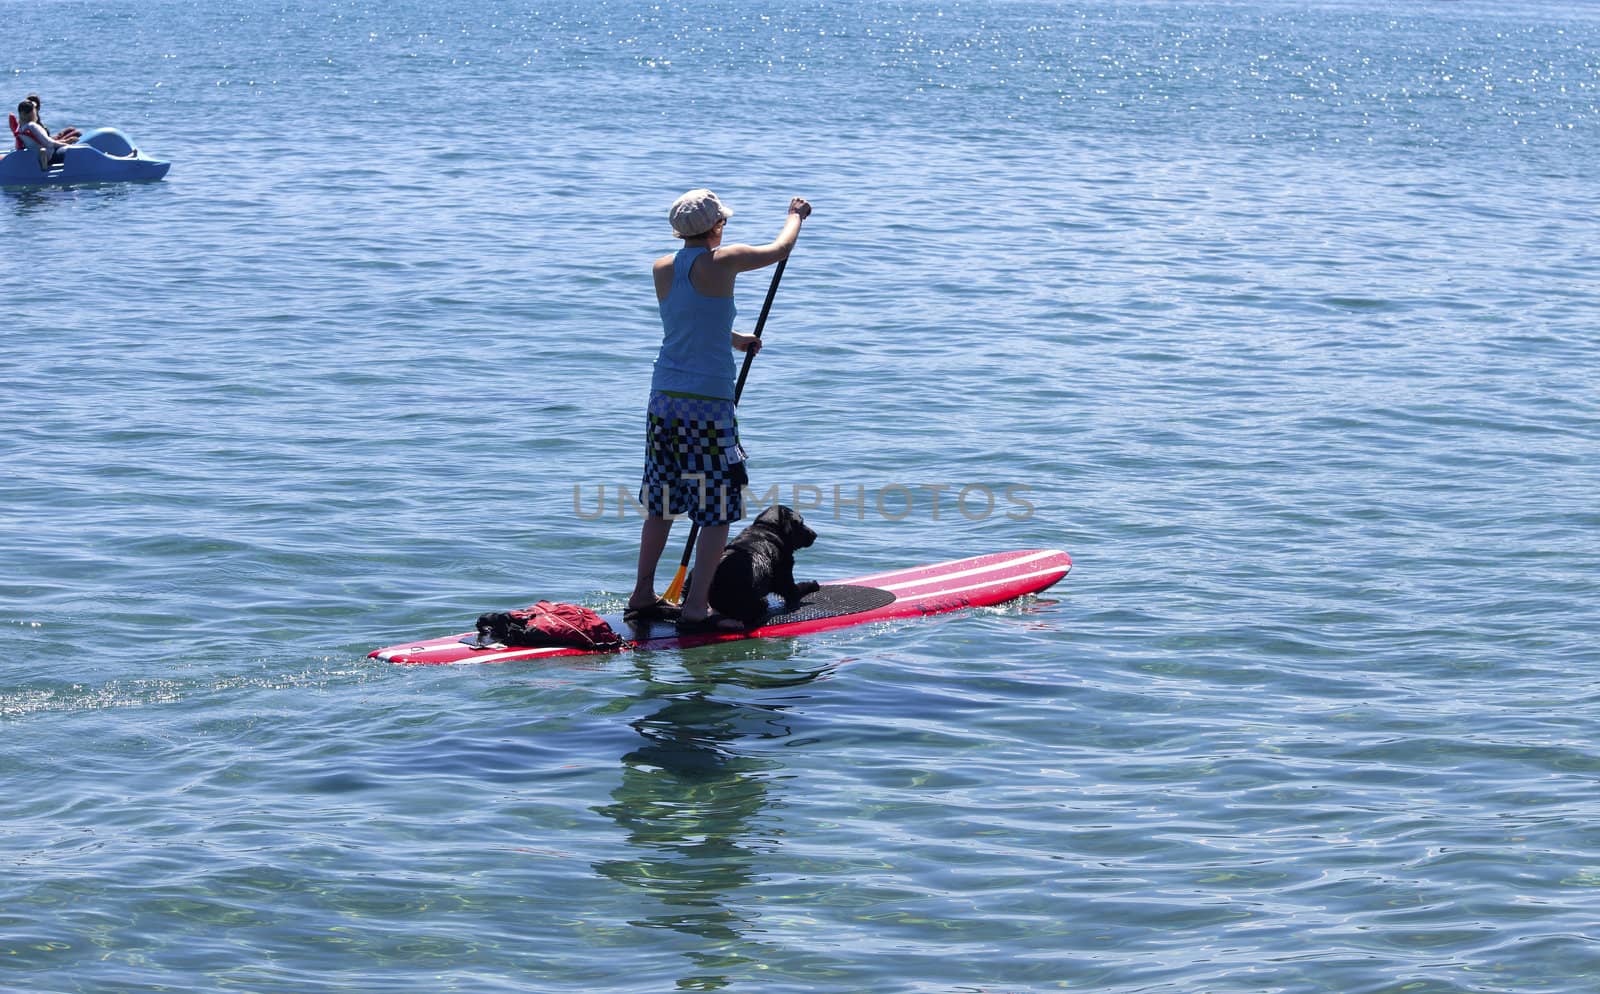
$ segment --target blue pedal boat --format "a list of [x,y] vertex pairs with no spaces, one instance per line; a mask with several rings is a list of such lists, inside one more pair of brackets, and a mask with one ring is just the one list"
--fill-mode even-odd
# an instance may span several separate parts
[[122,132],[114,128],[99,128],[84,133],[77,142],[62,151],[61,161],[46,168],[40,168],[39,153],[31,149],[9,151],[0,156],[0,185],[62,185],[66,184],[161,180],[170,168],[171,162],[149,158],[136,148]]

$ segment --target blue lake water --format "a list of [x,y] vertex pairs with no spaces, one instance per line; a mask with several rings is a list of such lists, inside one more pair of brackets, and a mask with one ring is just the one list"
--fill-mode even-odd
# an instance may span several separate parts
[[[0,370],[0,990],[26,992],[734,991],[904,994],[1584,991],[1600,987],[1599,356],[1600,6],[1549,2],[708,2],[4,2],[10,103],[38,91],[50,125],[118,125],[173,171],[159,184],[0,191],[0,294],[9,306]],[[1076,568],[1045,597],[997,609],[782,641],[535,665],[405,669],[365,659],[374,646],[467,629],[477,613],[549,597],[617,609],[630,586],[639,523],[614,498],[637,483],[649,369],[659,333],[647,267],[671,247],[666,205],[701,184],[734,206],[729,240],[771,239],[793,194],[816,204],[776,299],[740,415],[756,488],[801,501],[822,536],[801,570],[822,580],[1010,548],[1066,548]],[[750,329],[768,278],[739,284],[740,327]]]

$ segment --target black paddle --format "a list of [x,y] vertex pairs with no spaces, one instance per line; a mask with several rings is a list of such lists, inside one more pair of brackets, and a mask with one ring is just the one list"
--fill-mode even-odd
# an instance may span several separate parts
[[[699,522],[693,522],[679,565],[663,599],[674,604],[681,603],[684,583],[700,528]],[[761,339],[766,321],[787,262],[787,256],[778,262],[753,333],[757,340]],[[756,353],[747,349],[737,381],[733,401],[737,405]]]

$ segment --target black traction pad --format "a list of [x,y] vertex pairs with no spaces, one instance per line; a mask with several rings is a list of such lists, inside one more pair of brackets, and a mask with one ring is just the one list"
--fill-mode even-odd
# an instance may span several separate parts
[[[823,585],[819,590],[802,598],[799,606],[794,611],[770,611],[756,626],[763,627],[843,616],[866,612],[896,601],[896,594],[880,588],[845,584]],[[635,642],[646,642],[676,637],[678,633],[672,622],[652,621],[641,624],[628,624],[616,617],[607,617],[614,629],[625,636],[631,636]]]
[[794,611],[772,611],[759,623],[761,627],[775,625],[816,620],[865,612],[887,605],[896,600],[896,595],[888,590],[867,586],[839,584],[821,586],[817,592],[805,596]]

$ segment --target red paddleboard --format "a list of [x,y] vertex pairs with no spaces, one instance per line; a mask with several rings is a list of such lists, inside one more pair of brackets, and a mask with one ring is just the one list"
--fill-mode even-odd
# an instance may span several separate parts
[[[1061,580],[1072,567],[1068,554],[1055,550],[1029,550],[993,554],[868,575],[824,585],[792,611],[775,610],[756,628],[743,631],[680,636],[671,623],[659,622],[629,625],[618,614],[605,620],[629,641],[624,649],[674,649],[752,638],[802,635],[855,625],[998,604],[1045,590]],[[595,654],[594,650],[566,647],[479,646],[475,632],[385,647],[369,653],[369,658],[404,664],[442,664],[507,662]]]

